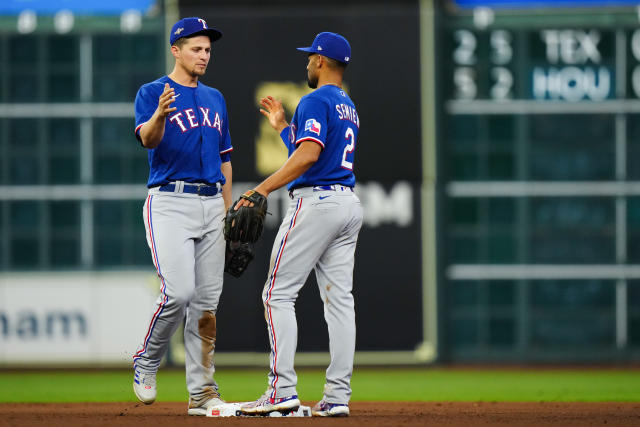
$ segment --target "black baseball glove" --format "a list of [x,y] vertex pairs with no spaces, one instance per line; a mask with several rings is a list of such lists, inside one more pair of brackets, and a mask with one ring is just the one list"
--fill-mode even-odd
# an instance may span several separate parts
[[[253,243],[257,241],[262,234],[264,222],[267,211],[267,200],[265,196],[253,190],[249,190],[243,194],[240,198],[229,207],[225,219],[224,235],[227,241],[247,243],[248,242]],[[253,206],[242,206],[237,210],[233,209],[240,199],[245,199],[253,203]]]
[[242,274],[254,257],[254,251],[251,243],[244,243],[227,241],[226,246],[225,267],[224,271],[235,277],[238,277]]

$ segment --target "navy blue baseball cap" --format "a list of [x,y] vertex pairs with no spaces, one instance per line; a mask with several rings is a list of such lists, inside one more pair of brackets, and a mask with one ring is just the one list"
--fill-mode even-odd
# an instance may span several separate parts
[[297,48],[298,50],[306,52],[319,54],[336,60],[343,63],[348,64],[351,58],[351,48],[347,40],[342,36],[336,33],[328,32],[320,32],[315,38],[311,46]]
[[180,38],[192,36],[197,34],[206,35],[210,38],[212,43],[222,37],[222,32],[214,28],[209,28],[205,20],[197,17],[187,17],[189,18],[184,18],[175,23],[170,32],[170,45],[172,45]]

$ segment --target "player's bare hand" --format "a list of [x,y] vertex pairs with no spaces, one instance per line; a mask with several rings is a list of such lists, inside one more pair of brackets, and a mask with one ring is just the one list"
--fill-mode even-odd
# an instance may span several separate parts
[[169,83],[165,83],[164,89],[162,94],[160,95],[158,105],[157,111],[160,117],[165,117],[172,112],[178,109],[175,107],[171,107],[171,105],[175,100],[176,97],[174,89],[170,87]]
[[279,132],[288,126],[285,116],[285,112],[281,102],[271,96],[266,97],[261,99],[260,104],[261,105],[260,112],[268,119],[271,126]]

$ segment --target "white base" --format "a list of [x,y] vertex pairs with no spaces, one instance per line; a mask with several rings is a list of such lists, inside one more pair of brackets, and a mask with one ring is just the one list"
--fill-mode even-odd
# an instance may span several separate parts
[[[229,417],[246,416],[240,411],[241,405],[250,402],[237,402],[235,403],[226,403],[223,405],[207,408],[206,415],[208,417]],[[311,417],[311,411],[310,407],[301,405],[297,410],[285,414],[275,411],[263,416],[276,417]]]
[[311,408],[307,406],[303,406],[301,405],[296,411],[292,411],[283,415],[281,412],[275,411],[274,411],[268,414],[269,417],[311,417]]
[[233,417],[238,416],[242,403],[225,403],[227,404],[207,408],[206,415],[208,417]]

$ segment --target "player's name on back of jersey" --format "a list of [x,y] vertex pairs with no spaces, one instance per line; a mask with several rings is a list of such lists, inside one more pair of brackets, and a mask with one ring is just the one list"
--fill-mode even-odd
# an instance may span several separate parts
[[338,104],[335,106],[340,120],[348,120],[355,124],[359,129],[359,118],[355,108],[345,104]]

